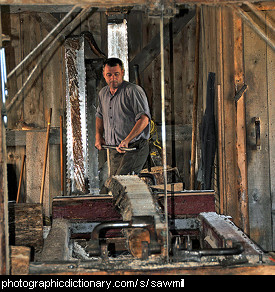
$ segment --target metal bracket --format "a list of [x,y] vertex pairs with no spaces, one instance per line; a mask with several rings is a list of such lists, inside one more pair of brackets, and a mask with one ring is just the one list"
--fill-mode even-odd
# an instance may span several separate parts
[[242,96],[247,89],[249,87],[245,84],[244,84],[241,89],[237,92],[234,98],[236,103],[237,101],[238,103],[238,101]]

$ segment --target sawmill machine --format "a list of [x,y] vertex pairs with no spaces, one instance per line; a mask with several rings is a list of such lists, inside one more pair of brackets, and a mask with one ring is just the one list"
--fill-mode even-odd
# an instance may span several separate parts
[[[66,50],[65,54],[67,79],[66,116],[67,168],[67,196],[58,196],[53,199],[52,208],[52,224],[49,234],[45,237],[41,255],[30,267],[30,273],[48,272],[53,262],[55,271],[91,271],[152,270],[152,264],[155,269],[175,268],[211,266],[258,265],[270,261],[264,252],[254,243],[233,222],[231,217],[216,214],[215,197],[214,191],[185,191],[183,184],[178,190],[175,182],[161,183],[156,179],[163,176],[163,171],[149,171],[136,175],[113,176],[106,181],[105,185],[109,192],[102,195],[99,191],[106,176],[106,163],[100,166],[100,158],[97,150],[87,145],[94,145],[94,129],[97,92],[101,79],[102,61],[105,57],[96,46],[91,35],[84,34],[66,40],[65,46]],[[94,53],[88,59],[86,54],[92,50],[84,50],[88,42]]]
[[[179,272],[183,269],[207,267],[222,267],[259,266],[265,264],[274,264],[269,256],[254,243],[232,221],[232,217],[216,214],[215,209],[215,194],[211,191],[169,191],[167,197],[158,185],[148,185],[143,178],[136,175],[126,175],[124,176],[113,176],[106,184],[110,190],[109,194],[80,196],[56,197],[53,201],[53,214],[51,230],[45,239],[41,256],[36,262],[30,265],[30,272],[34,274],[52,272],[56,273],[61,272],[72,273],[76,272],[95,273],[120,273],[128,271],[137,272],[167,271],[173,269]],[[167,200],[167,214],[165,210],[165,196]]]

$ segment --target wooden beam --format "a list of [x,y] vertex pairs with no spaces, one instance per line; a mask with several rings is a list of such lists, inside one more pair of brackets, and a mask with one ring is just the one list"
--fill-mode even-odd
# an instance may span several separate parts
[[221,265],[203,266],[198,267],[194,265],[189,267],[185,266],[176,267],[171,264],[168,266],[163,265],[160,267],[156,265],[152,267],[148,265],[148,268],[135,269],[131,268],[125,269],[112,269],[106,270],[87,267],[88,264],[79,262],[57,262],[53,263],[43,262],[30,263],[30,275],[101,275],[149,275],[147,276],[156,275],[216,275],[275,275],[275,265],[269,264],[259,264],[236,266],[226,266],[221,268]]
[[[247,173],[246,143],[246,126],[245,105],[245,101],[243,95],[236,103],[236,138],[237,162],[236,166],[238,175],[237,176],[237,186],[239,205],[239,219],[241,226],[242,230],[247,234],[249,234],[248,200]],[[244,71],[243,48],[243,26],[242,19],[238,15],[234,14],[234,72],[234,82],[236,93],[241,89],[244,84]]]
[[[103,7],[107,8],[112,7],[138,6],[143,6],[148,7],[153,9],[158,6],[155,0],[79,0],[81,1],[73,0],[57,0],[53,2],[52,0],[27,0],[21,1],[23,0],[1,0],[1,5],[22,5],[22,1],[24,5],[54,5],[70,5],[77,5],[81,6],[86,5],[90,5],[93,7]],[[175,5],[186,4],[199,4],[197,3],[211,4],[236,3],[243,3],[243,0],[174,0],[176,1],[165,0],[164,3],[165,7],[172,7],[175,3]],[[248,0],[248,2],[255,2],[255,0]],[[159,7],[160,10],[160,4]]]
[[[261,38],[275,51],[275,42],[267,36],[265,32],[256,24],[250,16],[239,7],[235,5],[231,5],[232,8],[240,14],[240,15],[246,22]],[[274,27],[273,30],[274,32]]]
[[36,64],[33,68],[28,77],[24,82],[22,86],[18,91],[11,99],[9,103],[6,107],[7,111],[9,111],[12,106],[17,99],[22,93],[24,88],[27,86],[31,79],[32,80],[33,80],[37,73],[38,69],[42,63],[42,61],[49,60],[53,53],[60,44],[57,42],[61,37],[65,40],[65,35],[67,35],[73,31],[80,23],[82,21],[93,11],[93,7],[88,6],[84,8],[83,8],[81,12],[57,35],[48,47],[44,50]]
[[[6,128],[5,128],[2,116],[2,110],[4,106],[2,100],[2,95],[0,101],[0,110],[1,114],[0,119],[0,274],[2,275],[9,274],[9,250],[8,245],[9,241],[8,232],[8,209],[7,205],[8,199],[7,174],[6,147]],[[2,34],[1,6],[0,9],[0,37]],[[2,37],[0,39],[0,48],[2,48]]]
[[191,156],[190,177],[190,189],[193,190],[195,189],[195,174],[196,152],[196,148],[197,142],[196,144],[197,132],[197,115],[198,99],[199,67],[199,55],[200,33],[200,6],[198,5],[196,9],[196,38],[195,59],[195,66],[194,83],[193,104],[192,126],[192,135]]

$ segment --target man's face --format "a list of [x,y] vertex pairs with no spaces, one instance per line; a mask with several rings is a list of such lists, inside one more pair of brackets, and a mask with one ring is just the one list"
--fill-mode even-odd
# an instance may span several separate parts
[[119,85],[123,82],[124,72],[119,65],[113,66],[115,67],[110,67],[109,65],[105,65],[103,72],[103,77],[104,77],[106,82],[109,86],[111,89],[115,89],[119,87]]

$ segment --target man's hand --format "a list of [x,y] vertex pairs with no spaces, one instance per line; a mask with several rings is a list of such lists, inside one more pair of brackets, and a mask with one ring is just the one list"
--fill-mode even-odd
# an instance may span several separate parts
[[120,153],[124,153],[126,152],[120,149],[121,148],[126,147],[127,149],[129,142],[128,144],[127,140],[122,140],[118,147],[115,149]]
[[104,139],[102,138],[97,138],[97,136],[95,142],[95,146],[98,150],[102,150],[102,145],[105,145],[106,144]]

